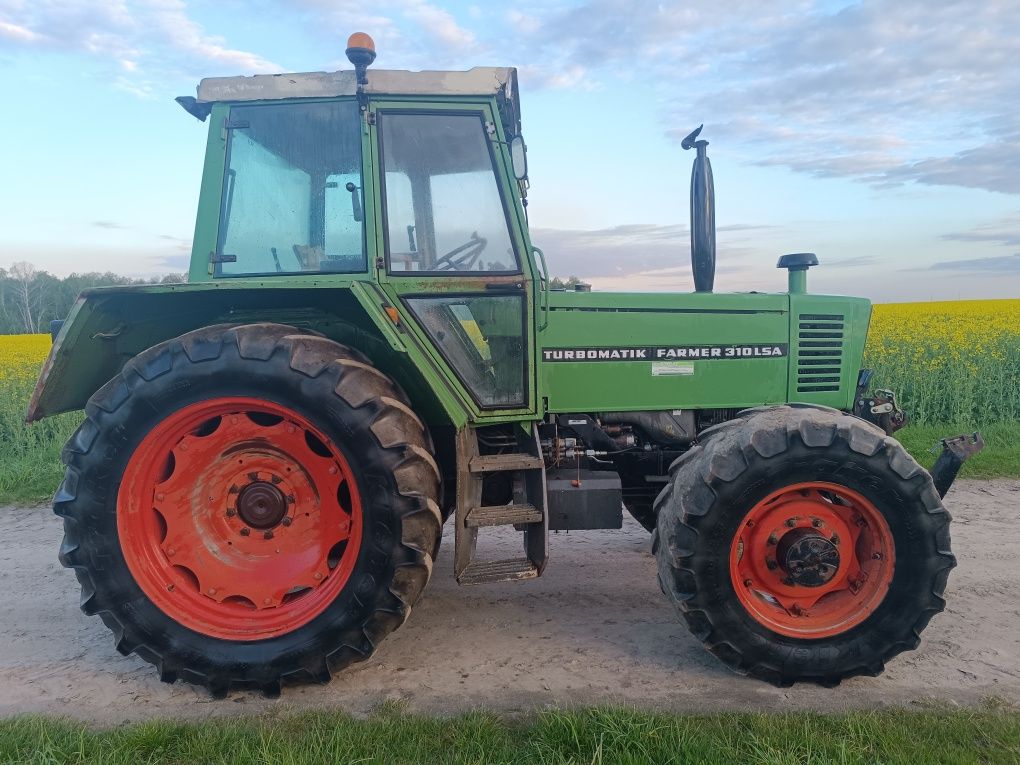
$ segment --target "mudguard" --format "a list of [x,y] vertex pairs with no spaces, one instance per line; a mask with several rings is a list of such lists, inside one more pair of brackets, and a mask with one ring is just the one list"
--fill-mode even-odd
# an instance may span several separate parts
[[338,282],[332,278],[329,283],[234,280],[226,282],[98,288],[82,292],[58,333],[30,401],[26,421],[31,422],[66,411],[82,409],[91,395],[119,372],[128,359],[154,345],[200,327],[220,323],[277,322],[315,331],[364,352],[404,388],[423,417],[434,422],[464,423],[468,416],[455,394],[422,373],[428,363],[411,335],[388,317],[386,296],[373,284],[361,281]]

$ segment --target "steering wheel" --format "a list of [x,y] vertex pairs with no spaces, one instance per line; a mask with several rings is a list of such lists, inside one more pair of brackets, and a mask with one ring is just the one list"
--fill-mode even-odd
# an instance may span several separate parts
[[477,231],[472,233],[471,238],[465,243],[455,248],[437,259],[433,265],[432,271],[454,270],[472,270],[475,263],[487,244],[487,240],[478,236]]

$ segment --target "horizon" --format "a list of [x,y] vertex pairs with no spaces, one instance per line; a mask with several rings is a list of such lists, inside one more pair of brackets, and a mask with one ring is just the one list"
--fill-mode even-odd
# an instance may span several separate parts
[[1015,65],[1020,8],[1010,3],[965,4],[806,2],[778,12],[749,3],[659,4],[642,14],[618,0],[519,4],[510,11],[467,3],[385,0],[370,12],[319,0],[197,3],[164,0],[36,5],[0,0],[0,65],[19,116],[0,127],[11,182],[0,187],[2,266],[23,260],[55,275],[103,270],[141,278],[187,270],[207,128],[183,112],[172,98],[191,93],[201,76],[349,69],[342,52],[348,33],[365,30],[376,39],[379,69],[459,69],[492,64],[518,65],[532,185],[529,195],[532,241],[545,250],[552,275],[580,277],[601,291],[691,291],[687,190],[692,154],[680,151],[679,138],[704,121],[717,191],[718,256],[717,291],[784,291],[786,278],[774,263],[785,252],[814,251],[822,263],[808,274],[811,291],[863,295],[878,303],[1009,298],[1020,294],[1020,75]]

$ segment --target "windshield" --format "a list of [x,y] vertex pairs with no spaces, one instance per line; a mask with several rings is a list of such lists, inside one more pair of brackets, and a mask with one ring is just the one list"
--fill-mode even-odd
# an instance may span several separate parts
[[228,159],[223,188],[216,274],[223,276],[284,273],[356,272],[366,270],[363,218],[361,140],[358,105],[353,101],[232,107],[228,123]]

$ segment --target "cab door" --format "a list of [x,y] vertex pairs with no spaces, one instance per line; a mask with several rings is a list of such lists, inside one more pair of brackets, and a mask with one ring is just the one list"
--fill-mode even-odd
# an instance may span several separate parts
[[521,206],[511,184],[502,127],[487,102],[452,106],[392,102],[372,104],[373,163],[378,181],[377,241],[382,242],[383,254],[377,261],[379,280],[409,328],[427,349],[448,385],[457,392],[476,419],[535,415],[534,282]]

